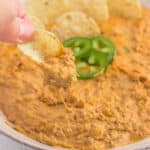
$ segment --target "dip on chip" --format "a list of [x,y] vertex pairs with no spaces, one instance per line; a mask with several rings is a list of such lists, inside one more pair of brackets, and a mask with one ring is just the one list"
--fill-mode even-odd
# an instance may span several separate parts
[[72,11],[81,11],[85,13],[96,20],[96,21],[100,21],[108,19],[108,9],[106,0],[26,0],[25,6],[29,15],[31,15],[35,16],[41,20],[44,25],[48,26],[48,29],[54,23],[56,19],[62,15],[64,13]]
[[78,36],[90,36],[99,35],[100,33],[100,29],[95,21],[95,20],[90,17],[89,17],[85,14],[81,12],[70,12],[66,13],[61,16],[56,20],[56,24],[51,28],[51,32],[55,33],[62,41],[67,39],[71,37]]
[[137,18],[141,17],[141,5],[140,0],[108,0],[108,3],[110,11],[111,14],[118,15],[129,18],[133,19],[137,19]]
[[39,61],[43,61],[48,59],[49,57],[54,56],[58,56],[62,54],[64,50],[64,49],[61,42],[59,41],[55,35],[43,29],[37,29],[35,33],[35,36],[33,41],[27,43],[21,44],[18,45],[19,49],[25,54],[32,57],[34,60]]

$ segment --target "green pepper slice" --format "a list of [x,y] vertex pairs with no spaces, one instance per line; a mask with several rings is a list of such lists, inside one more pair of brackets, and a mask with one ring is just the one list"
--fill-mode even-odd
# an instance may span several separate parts
[[74,56],[79,59],[85,59],[89,57],[91,52],[91,49],[90,48],[86,48],[82,49],[78,47],[76,48],[74,48]]
[[103,36],[96,36],[98,37],[93,37],[92,40],[92,44],[93,48],[97,49],[97,50],[101,48],[108,48],[115,49],[115,47],[111,40],[110,40],[107,38]]
[[[72,48],[74,55],[76,59],[76,64],[77,68],[78,78],[81,79],[85,80],[86,79],[90,79],[96,76],[97,73],[98,75],[98,72],[103,72],[105,73],[108,67],[112,62],[115,54],[115,47],[113,43],[107,38],[103,36],[98,36],[96,37],[75,37],[68,40],[64,41],[64,46],[67,47]],[[82,71],[85,67],[89,68],[88,71]]]
[[93,48],[94,48],[100,51],[108,54],[109,62],[110,63],[112,63],[115,53],[115,47],[111,40],[110,40],[107,38],[103,36],[97,36],[99,37],[95,37],[94,36],[93,41],[92,45],[93,43]]
[[75,37],[73,38],[72,38],[63,42],[64,47],[68,47],[73,49],[74,53],[74,56],[77,58],[85,58],[89,56],[92,43],[92,42],[89,38],[79,37]]
[[73,38],[72,38],[63,42],[64,47],[69,47],[73,48],[77,47],[84,48],[89,48],[91,45],[91,40],[89,38],[79,37],[75,37]]
[[104,65],[108,63],[108,54],[106,53],[95,50],[94,49],[91,53],[91,54],[88,60],[88,63],[92,65],[97,65],[103,67],[101,66],[106,66]]
[[[101,67],[95,66],[91,66],[84,62],[83,62],[79,61],[81,62],[76,62],[77,70],[77,75],[78,79],[83,80],[88,80],[93,78],[96,77],[97,74],[102,70]],[[88,67],[88,71],[83,71],[83,69],[87,69]]]

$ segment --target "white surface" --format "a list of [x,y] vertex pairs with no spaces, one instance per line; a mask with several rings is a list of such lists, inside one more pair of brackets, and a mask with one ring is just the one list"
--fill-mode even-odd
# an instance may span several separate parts
[[18,144],[17,142],[15,142],[9,138],[7,138],[7,137],[2,135],[1,133],[0,136],[0,150],[34,150],[30,148],[25,148],[27,147],[22,144]]

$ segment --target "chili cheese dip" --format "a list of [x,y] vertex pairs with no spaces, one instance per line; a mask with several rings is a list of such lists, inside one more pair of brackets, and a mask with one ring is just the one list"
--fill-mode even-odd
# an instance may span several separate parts
[[50,61],[45,64],[37,63],[17,50],[17,48],[1,46],[0,51],[0,108],[4,113],[14,129],[42,143],[73,149],[84,150],[104,150],[133,143],[150,136],[150,10],[143,9],[143,18],[136,20],[131,20],[120,17],[113,16],[107,21],[101,22],[100,25],[102,34],[110,38],[116,44],[116,55],[112,64],[105,75],[99,76],[90,80],[79,80],[71,82],[67,82],[70,78],[70,74],[74,73],[74,67],[73,63],[74,59],[71,51],[69,50],[59,58],[51,58]]

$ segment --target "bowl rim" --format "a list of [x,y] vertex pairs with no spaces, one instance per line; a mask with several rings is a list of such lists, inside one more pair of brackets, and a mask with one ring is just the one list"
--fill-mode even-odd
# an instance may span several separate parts
[[[58,147],[54,147],[50,146],[40,143],[39,142],[32,139],[18,132],[9,126],[7,125],[6,120],[2,112],[0,110],[0,134],[1,134],[9,138],[15,142],[16,142],[20,144],[24,144],[22,145],[29,147],[27,148],[31,148],[35,150],[68,150],[63,148]],[[133,144],[131,144],[121,147],[115,148],[112,150],[150,150],[150,138],[146,138],[146,139],[140,141]],[[150,0],[141,0],[142,3],[145,7],[150,8]]]
[[[1,111],[0,113],[0,134],[1,134],[6,137],[10,139],[19,144],[26,146],[28,148],[32,148],[34,150],[66,150],[68,149],[58,147],[50,146],[41,143],[28,137],[17,131],[7,124],[6,118],[5,117],[3,113]],[[150,138],[145,138],[145,139],[138,142],[136,142],[132,144],[127,145],[122,147],[118,147],[111,150],[150,150]]]

